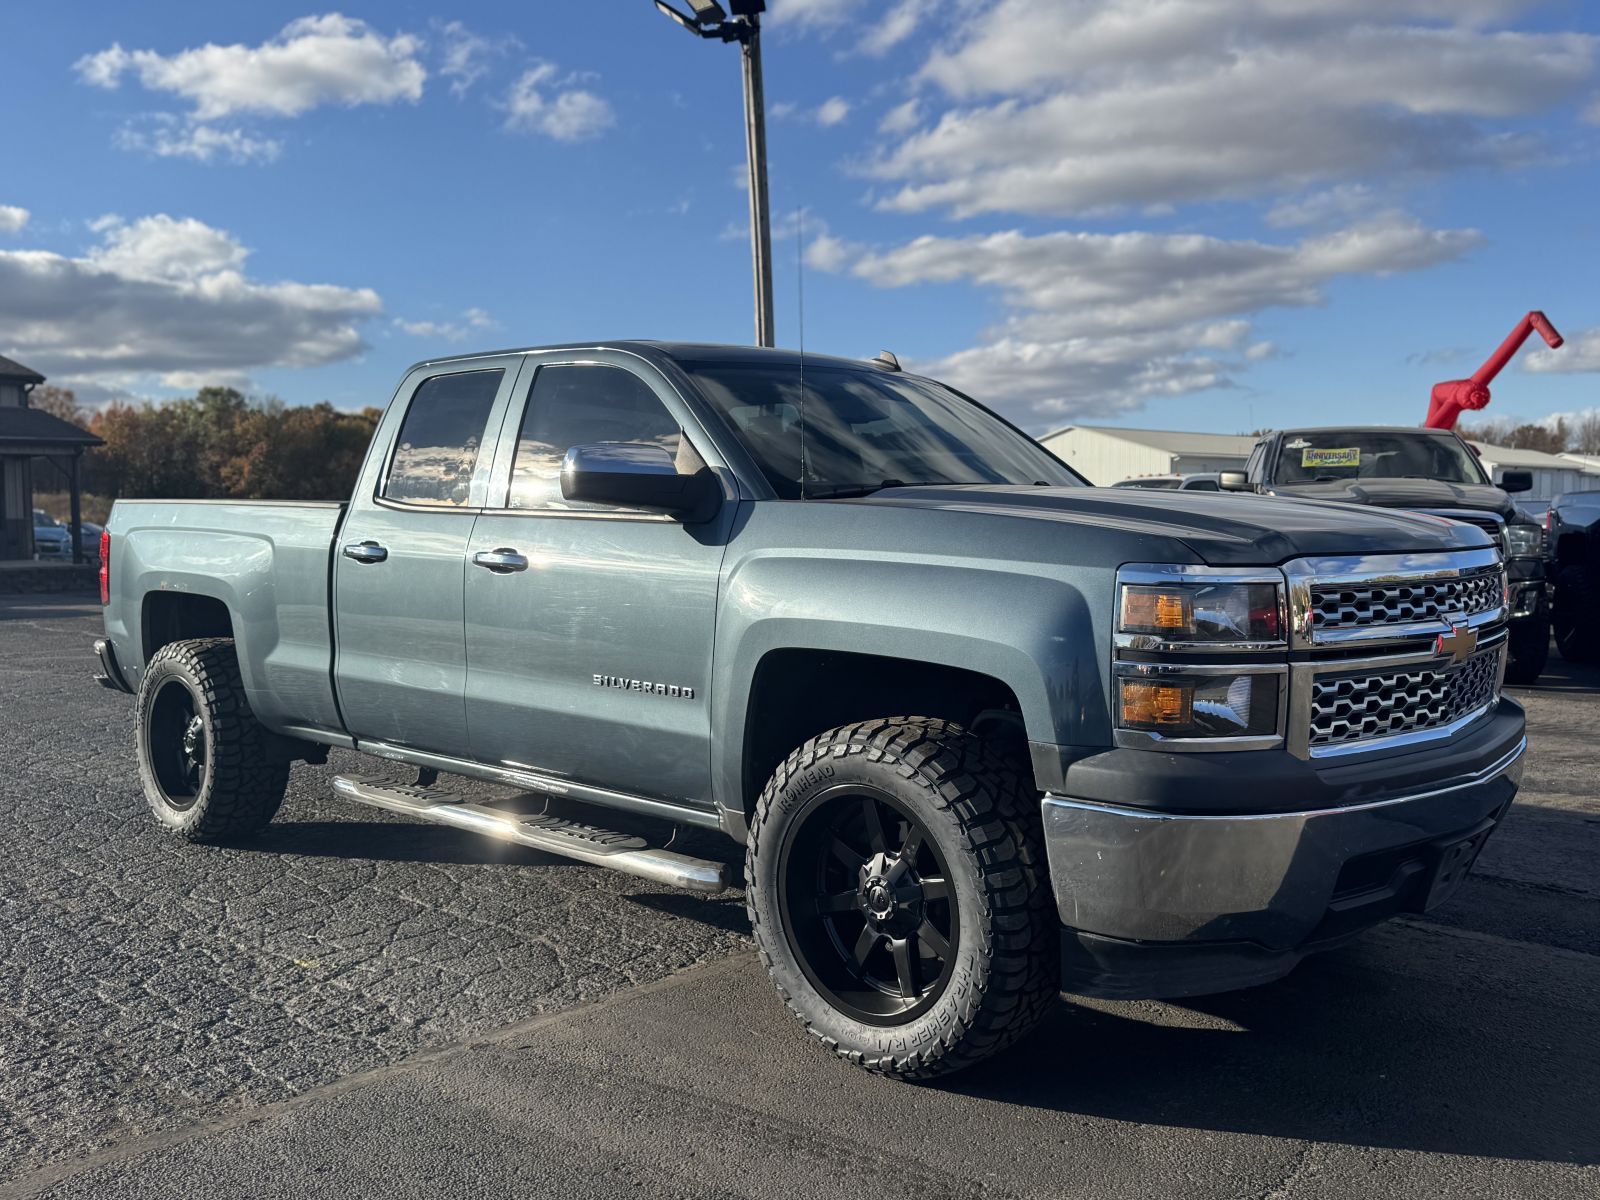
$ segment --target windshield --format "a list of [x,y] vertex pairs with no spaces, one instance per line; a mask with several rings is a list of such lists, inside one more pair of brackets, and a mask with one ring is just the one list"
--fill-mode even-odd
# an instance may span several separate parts
[[1332,482],[1355,479],[1425,479],[1464,484],[1483,484],[1489,482],[1471,451],[1458,437],[1406,431],[1369,431],[1311,430],[1284,434],[1272,480],[1276,483]]
[[804,372],[804,435],[802,452],[801,387],[799,371],[756,364],[688,364],[683,364],[707,398],[723,416],[781,499],[857,496],[889,486],[990,483],[1026,485],[1081,486],[1083,481],[1039,444],[974,403],[930,381],[865,369],[807,367]]
[[33,512],[33,523],[36,528],[47,528],[58,527],[60,523],[45,512],[36,508]]

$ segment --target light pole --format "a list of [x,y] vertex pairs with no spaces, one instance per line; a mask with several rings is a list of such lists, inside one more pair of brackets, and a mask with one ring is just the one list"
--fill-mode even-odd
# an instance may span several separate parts
[[756,337],[758,346],[775,346],[769,199],[768,195],[763,80],[760,47],[759,15],[765,8],[765,0],[727,0],[731,15],[715,0],[688,0],[694,15],[681,12],[664,0],[653,0],[657,8],[676,23],[700,37],[738,43],[741,50],[748,172]]

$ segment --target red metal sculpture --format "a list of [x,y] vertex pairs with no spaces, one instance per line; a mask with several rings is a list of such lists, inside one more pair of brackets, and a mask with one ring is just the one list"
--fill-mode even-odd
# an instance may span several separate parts
[[1537,330],[1551,348],[1561,347],[1563,339],[1542,312],[1536,310],[1528,313],[1496,350],[1470,378],[1437,383],[1432,390],[1425,428],[1453,429],[1462,411],[1483,409],[1491,400],[1489,384],[1513,357],[1533,331]]

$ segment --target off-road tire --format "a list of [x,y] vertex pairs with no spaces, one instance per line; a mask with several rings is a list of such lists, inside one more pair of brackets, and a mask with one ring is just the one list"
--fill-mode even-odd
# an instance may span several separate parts
[[[244,690],[233,639],[213,638],[174,642],[162,647],[150,662],[138,690],[136,744],[143,791],[155,817],[168,830],[190,841],[232,840],[256,834],[272,820],[287,788],[289,762],[272,744],[271,735],[255,720]],[[152,709],[159,695],[181,695],[180,688],[187,688],[203,737],[204,762],[199,771],[195,794],[180,808],[164,792],[155,758],[166,750],[152,747]]]
[[[790,754],[768,782],[755,806],[747,850],[747,905],[760,955],[783,1000],[805,1028],[840,1057],[867,1070],[907,1080],[924,1080],[966,1068],[1000,1051],[1033,1029],[1058,1001],[1060,928],[1049,883],[1037,792],[1017,759],[952,722],[924,717],[898,716],[839,727],[813,738]],[[884,1026],[856,1020],[829,1001],[809,980],[785,931],[779,862],[810,802],[839,784],[862,783],[891,794],[915,813],[943,858],[958,905],[959,933],[950,980],[928,1010],[906,1024]]]
[[1540,619],[1512,625],[1508,640],[1508,654],[1505,676],[1506,683],[1517,685],[1533,684],[1543,672],[1548,662],[1551,627],[1549,620]]
[[1596,627],[1600,619],[1600,573],[1588,566],[1574,565],[1563,568],[1557,575],[1552,608],[1552,620],[1558,652],[1565,661],[1578,664],[1595,662],[1600,656],[1600,630]]

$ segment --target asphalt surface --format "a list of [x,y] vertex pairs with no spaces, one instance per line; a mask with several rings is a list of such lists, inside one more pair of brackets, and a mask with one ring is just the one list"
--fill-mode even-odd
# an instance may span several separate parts
[[987,1065],[934,1088],[897,1085],[835,1063],[786,1016],[751,953],[739,895],[704,901],[626,877],[350,806],[328,796],[328,775],[362,760],[337,754],[326,768],[296,767],[290,798],[266,838],[233,848],[191,847],[160,835],[146,813],[133,766],[129,699],[92,686],[85,652],[99,621],[92,603],[0,598],[0,605],[0,995],[0,1197],[633,1195],[646,1197],[827,1196],[1600,1196],[1600,672],[1574,673],[1556,660],[1540,687],[1514,691],[1529,706],[1531,743],[1523,794],[1459,894],[1435,915],[1398,920],[1264,988],[1179,1003],[1064,1002],[1040,1033]]

